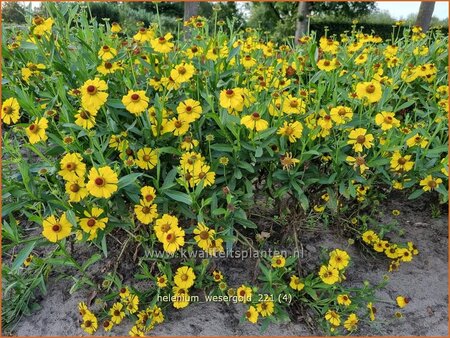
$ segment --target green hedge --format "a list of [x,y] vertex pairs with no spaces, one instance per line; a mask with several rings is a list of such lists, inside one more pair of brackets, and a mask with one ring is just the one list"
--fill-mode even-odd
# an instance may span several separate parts
[[[323,21],[319,22],[311,22],[310,27],[310,31],[315,31],[317,37],[325,36],[325,27],[328,27],[328,31],[327,36],[335,35],[334,34],[338,36],[345,32],[351,32],[353,24],[349,22],[326,22]],[[363,27],[362,31],[369,34],[372,33],[379,36],[383,38],[383,40],[391,39],[392,35],[393,28],[391,24],[364,23],[358,23],[356,27],[358,30]],[[441,27],[440,30],[446,35],[448,35],[448,27]],[[405,27],[400,27],[400,31],[399,36],[403,36],[403,31]],[[395,33],[397,35],[398,28],[396,28]]]

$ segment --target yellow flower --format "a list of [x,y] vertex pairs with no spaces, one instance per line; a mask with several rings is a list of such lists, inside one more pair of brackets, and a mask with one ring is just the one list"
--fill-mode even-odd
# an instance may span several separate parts
[[334,311],[330,310],[328,310],[325,315],[325,319],[330,322],[333,326],[339,326],[341,322],[339,314]]
[[6,124],[16,123],[19,120],[20,116],[19,114],[20,106],[16,98],[8,98],[3,102],[2,109],[2,113],[1,117],[2,121]]
[[194,238],[200,248],[206,251],[208,250],[211,245],[211,243],[214,238],[215,232],[215,230],[213,229],[208,228],[204,223],[199,222],[197,226],[193,231],[194,235],[195,235]]
[[188,289],[195,284],[194,283],[194,282],[196,278],[195,274],[192,268],[190,267],[185,266],[178,268],[174,277],[174,282],[176,286],[181,288]]
[[156,189],[150,186],[145,186],[140,189],[140,192],[145,202],[149,203],[153,203],[156,196]]
[[154,51],[165,54],[171,52],[174,46],[174,44],[170,41],[173,37],[172,33],[167,33],[164,37],[160,37],[153,39],[150,41],[151,45],[154,50]]
[[90,194],[95,197],[103,198],[107,198],[111,197],[113,193],[117,191],[118,187],[117,185],[118,181],[118,177],[116,173],[108,166],[104,166],[98,169],[96,168],[91,168],[89,175],[89,180],[87,184],[87,188]]
[[75,113],[75,119],[76,117],[75,124],[77,125],[88,130],[94,127],[96,123],[95,117],[97,114],[97,112],[90,112],[84,109],[80,109],[76,115]]
[[366,63],[366,62],[368,58],[368,54],[366,53],[361,53],[359,56],[354,59],[355,64],[359,65],[362,64]]
[[256,305],[257,312],[258,311],[261,315],[262,317],[266,317],[272,315],[274,311],[274,304],[272,300],[271,300],[269,296],[266,296],[265,299],[264,299]]
[[242,111],[244,106],[244,94],[242,89],[240,88],[232,88],[234,89],[230,89],[222,90],[220,93],[219,102],[221,107],[228,109],[233,109],[237,111]]
[[352,120],[353,116],[353,111],[350,107],[340,106],[336,106],[330,110],[330,114],[332,121],[336,123],[336,125],[338,125],[343,124]]
[[214,270],[213,273],[213,278],[215,282],[221,282],[223,280],[223,276],[221,272],[217,270]]
[[114,33],[119,33],[122,29],[120,25],[116,22],[113,22],[111,25],[111,32]]
[[197,163],[194,167],[192,174],[193,174],[193,183],[196,185],[203,181],[203,186],[206,187],[213,185],[215,181],[215,172],[211,171],[210,170],[210,166],[203,164]]
[[48,127],[48,121],[46,118],[42,117],[43,118],[37,118],[34,123],[30,124],[26,129],[26,133],[29,138],[29,142],[32,144],[38,143],[38,142],[47,140],[49,138],[46,134],[46,130]]
[[247,310],[245,315],[247,320],[254,324],[257,322],[259,314],[257,310],[256,310],[254,306],[250,306],[248,310]]
[[339,305],[343,305],[347,306],[351,304],[351,302],[350,297],[346,294],[341,294],[337,296],[337,301]]
[[81,328],[86,332],[91,335],[97,330],[98,326],[98,322],[96,317],[90,312],[83,316],[83,321],[81,325]]
[[125,301],[124,302],[129,313],[133,314],[134,313],[138,311],[139,299],[137,295],[131,294],[125,299]]
[[257,64],[257,61],[250,55],[246,55],[242,57],[240,61],[243,66],[247,69],[251,68]]
[[123,96],[122,101],[128,111],[133,114],[137,116],[141,115],[148,107],[149,99],[146,95],[145,91],[137,91],[129,90],[127,95]]
[[166,235],[170,230],[175,228],[178,227],[178,221],[177,217],[169,215],[170,214],[164,214],[160,219],[156,220],[156,223],[153,229],[154,229],[156,235],[158,239],[158,240],[162,242]]
[[331,38],[321,37],[320,40],[320,48],[325,52],[329,52],[333,54],[337,53],[339,45],[339,42],[332,39]]
[[111,330],[113,326],[113,322],[109,320],[105,319],[102,325],[102,326],[105,332],[107,332]]
[[358,320],[359,322],[357,315],[353,313],[351,314],[350,314],[346,321],[344,323],[344,328],[349,331],[353,331],[357,328]]
[[283,126],[279,128],[277,134],[287,137],[288,137],[290,143],[296,142],[297,139],[301,137],[303,129],[303,127],[301,123],[297,121],[293,122],[294,123],[289,123],[285,120]]
[[334,267],[329,265],[327,266],[323,265],[322,267],[321,265],[319,272],[319,276],[324,283],[330,285],[334,284],[339,281],[339,271]]
[[168,279],[166,275],[164,274],[165,275],[158,276],[156,280],[157,286],[160,288],[165,288],[168,284]]
[[323,70],[327,72],[334,70],[340,65],[336,58],[335,58],[331,60],[326,59],[322,59],[317,62],[317,67],[321,70]]
[[369,317],[371,321],[374,321],[375,319],[375,315],[376,309],[373,307],[372,302],[369,302],[367,306],[367,307],[369,311]]
[[184,238],[185,234],[184,230],[183,230],[177,226],[172,228],[164,234],[164,236],[162,239],[163,246],[165,251],[169,253],[173,253],[177,251],[180,247],[184,246],[185,242]]
[[68,153],[61,159],[60,164],[61,169],[58,173],[64,180],[69,181],[76,181],[84,177],[86,170],[86,165],[82,162],[83,160],[82,156],[78,153]]
[[301,161],[297,159],[292,157],[292,153],[286,152],[285,154],[280,157],[280,162],[283,167],[283,171],[284,170],[290,171],[294,166],[300,162]]
[[378,236],[375,232],[371,230],[366,230],[362,235],[362,240],[367,244],[371,244],[375,243],[379,241],[379,237]]
[[146,334],[135,325],[131,329],[128,333],[131,337],[144,337],[145,335]]
[[42,72],[40,71],[46,69],[45,65],[43,64],[36,64],[29,62],[26,67],[22,68],[21,71],[22,77],[24,81],[28,83],[29,82],[29,78],[34,75],[38,75]]
[[344,268],[348,265],[350,258],[350,257],[346,251],[338,249],[336,249],[329,253],[330,256],[329,265],[339,270],[345,269]]
[[105,91],[109,89],[105,81],[96,78],[93,80],[87,80],[80,89],[81,93],[81,98],[82,108],[90,112],[95,114],[105,103],[107,101],[108,95]]
[[190,59],[192,59],[195,57],[200,57],[203,53],[203,49],[200,47],[196,45],[194,45],[190,47],[184,52],[186,56]]
[[187,82],[191,79],[195,72],[195,68],[192,64],[188,64],[183,62],[172,69],[170,73],[170,77],[177,83],[182,83]]
[[65,187],[66,192],[69,196],[69,202],[79,202],[87,196],[88,194],[85,183],[84,184],[84,179],[77,179],[73,181],[70,181],[70,180],[66,182]]
[[215,256],[217,252],[221,252],[220,253],[224,252],[223,243],[223,239],[219,238],[211,240],[211,244],[207,251],[208,254],[212,256]]
[[197,120],[201,116],[202,112],[202,108],[199,102],[195,100],[191,99],[187,99],[179,104],[177,108],[177,111],[180,119],[189,123],[191,123]]
[[266,120],[262,119],[259,113],[255,112],[250,115],[245,115],[247,116],[242,117],[240,123],[246,127],[251,130],[262,131],[268,128],[269,124]]
[[442,183],[442,179],[440,178],[434,178],[430,175],[428,175],[428,176],[421,180],[420,183],[421,186],[424,191],[429,191],[434,190]]
[[375,123],[380,126],[383,131],[389,130],[390,129],[394,127],[399,127],[400,125],[400,121],[394,117],[395,115],[394,113],[390,112],[383,111],[375,116]]
[[305,113],[306,107],[305,103],[302,99],[294,97],[295,96],[289,95],[288,96],[284,98],[282,111],[287,114],[301,114]]
[[241,302],[246,303],[250,301],[251,301],[252,295],[252,290],[251,288],[244,285],[243,285],[237,289],[237,293],[238,301]]
[[47,238],[51,242],[56,242],[69,236],[71,232],[72,225],[67,218],[66,213],[63,213],[60,219],[58,219],[52,215],[47,218],[43,220],[43,228],[42,235]]
[[138,31],[133,37],[134,40],[140,43],[147,42],[145,41],[151,42],[154,37],[154,32],[153,30],[149,28],[141,27]]
[[302,283],[300,278],[294,275],[290,277],[291,278],[289,286],[293,289],[299,291],[303,290],[304,286],[305,286],[304,283]]
[[25,267],[31,266],[29,265],[31,264],[34,257],[33,255],[29,255],[25,260],[23,264],[24,264]]
[[157,212],[157,208],[156,204],[151,204],[151,203],[141,199],[139,204],[135,205],[134,210],[135,213],[137,218],[141,223],[146,224],[146,225],[151,223],[158,216]]
[[411,300],[407,297],[401,296],[397,296],[396,299],[397,304],[400,308],[404,308],[410,301]]
[[180,145],[181,149],[184,150],[191,150],[199,145],[199,141],[192,138],[192,136],[185,135],[182,142]]
[[136,165],[140,168],[146,170],[150,170],[154,168],[157,164],[158,160],[158,156],[156,151],[150,148],[146,147],[141,149],[137,152],[137,154]]
[[350,164],[352,164],[354,169],[356,170],[358,167],[360,171],[360,174],[363,174],[369,168],[366,163],[365,159],[365,155],[363,156],[355,156],[357,157],[348,156],[346,157],[346,161]]
[[104,61],[108,61],[114,58],[117,54],[117,50],[113,48],[106,45],[103,45],[98,52],[98,56]]
[[408,139],[407,139],[406,143],[408,147],[412,147],[418,145],[422,148],[424,148],[428,145],[428,141],[425,137],[418,135],[420,134],[416,134],[414,135]]
[[349,135],[349,139],[347,143],[353,145],[353,150],[357,152],[362,152],[363,148],[369,149],[373,146],[373,142],[374,138],[372,134],[367,134],[367,130],[363,128],[358,128],[351,131],[350,131]]
[[276,255],[271,258],[271,263],[272,267],[279,268],[284,267],[286,262],[285,258],[284,257],[280,255]]
[[166,126],[166,131],[171,132],[176,136],[181,136],[185,134],[189,129],[190,128],[190,124],[187,120],[186,121],[184,115],[183,117],[179,116],[178,118],[174,118],[169,121]]
[[41,36],[48,32],[50,32],[52,28],[52,26],[54,22],[52,18],[49,18],[45,19],[39,16],[35,16],[32,21],[33,26],[32,30],[34,35],[39,36]]
[[106,61],[97,67],[97,71],[101,73],[102,75],[106,75],[115,73],[117,70],[121,70],[123,69],[118,62],[112,62]]
[[116,325],[120,324],[124,317],[125,317],[125,313],[123,310],[123,304],[119,302],[118,302],[114,304],[113,305],[110,310],[109,313],[111,315],[111,319],[112,323],[116,324]]
[[107,217],[99,218],[104,212],[102,208],[93,207],[91,211],[92,212],[84,211],[84,215],[88,218],[81,218],[79,222],[80,226],[86,233],[90,234],[89,240],[96,238],[98,229],[102,229],[101,230],[105,229],[108,219]]
[[190,297],[187,289],[174,286],[173,291],[175,299],[173,302],[173,306],[178,309],[187,307],[189,305]]
[[392,156],[390,164],[391,165],[391,169],[398,172],[405,172],[409,171],[413,168],[414,164],[414,162],[410,160],[412,155],[408,155],[402,156],[400,152],[399,151],[395,151]]
[[382,89],[380,83],[376,81],[372,81],[370,82],[366,82],[358,83],[356,86],[356,93],[358,98],[361,99],[366,99],[368,103],[373,103],[377,102],[381,99],[382,93]]

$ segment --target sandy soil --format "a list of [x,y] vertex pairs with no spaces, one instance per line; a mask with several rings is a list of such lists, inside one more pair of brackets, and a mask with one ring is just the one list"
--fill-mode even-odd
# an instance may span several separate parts
[[[404,202],[398,198],[385,203],[380,209],[379,221],[388,222],[393,218],[391,211],[398,208],[402,214],[396,218],[405,234],[397,239],[404,241],[413,240],[421,252],[412,262],[403,264],[398,272],[390,274],[390,282],[377,296],[383,301],[392,302],[398,294],[410,297],[411,301],[406,308],[402,310],[404,317],[399,319],[394,316],[396,306],[382,302],[376,303],[377,313],[377,321],[372,325],[362,325],[356,334],[363,335],[419,335],[448,336],[448,233],[447,214],[433,219],[426,200]],[[240,320],[244,311],[241,304],[196,303],[183,310],[172,310],[166,316],[167,321],[152,330],[151,335],[214,335],[312,335],[321,333],[311,329],[305,323],[294,318],[294,322],[283,324],[273,324],[262,334],[258,326]],[[21,336],[42,335],[85,335],[79,326],[79,317],[77,311],[78,302],[87,300],[89,293],[86,289],[71,296],[68,292],[70,285],[67,281],[51,279],[48,285],[48,293],[41,302],[41,309],[32,315],[21,319],[13,334]],[[374,284],[380,281],[387,272],[387,259],[367,259],[359,248],[351,245],[348,249],[354,263],[348,274],[347,281],[356,284],[366,280]],[[305,232],[300,239],[305,249],[304,261],[307,267],[315,264],[320,248],[329,248],[344,247],[347,240],[329,231]],[[251,280],[251,269],[240,261],[235,263],[224,264],[223,269],[230,285],[236,285],[245,280]],[[131,322],[115,327],[111,335],[126,335],[131,327]],[[221,269],[224,262],[217,262]],[[103,334],[102,330],[98,330],[99,335]]]

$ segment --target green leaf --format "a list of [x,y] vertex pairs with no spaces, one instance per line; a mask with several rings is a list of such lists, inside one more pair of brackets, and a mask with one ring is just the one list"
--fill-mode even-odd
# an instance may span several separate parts
[[241,47],[240,45],[232,49],[226,61],[227,65],[228,64],[230,60],[238,54],[239,54]]
[[256,149],[255,153],[255,157],[259,158],[260,157],[263,155],[263,151],[262,147],[258,146]]
[[100,254],[96,253],[94,255],[90,257],[87,261],[83,263],[82,267],[82,271],[86,271],[87,268],[98,261],[102,258]]
[[233,151],[233,147],[231,145],[223,144],[211,144],[210,147],[211,149],[223,152],[228,152],[232,153]]
[[247,219],[242,218],[238,217],[234,217],[235,221],[246,228],[248,228],[257,229],[257,225],[253,222]]
[[164,182],[161,188],[161,190],[167,189],[174,185],[174,181],[177,174],[178,173],[177,168],[173,168],[166,176],[164,180]]
[[129,174],[120,178],[118,182],[118,188],[119,190],[134,183],[137,179],[138,177],[142,176],[142,173],[131,173],[133,174]]
[[163,193],[171,199],[188,205],[192,205],[192,198],[188,195],[185,193],[184,193],[177,191],[171,190],[167,190]]
[[239,161],[238,163],[238,167],[239,167],[246,170],[251,173],[254,173],[255,171],[254,167],[248,163],[243,161]]
[[73,225],[71,226],[77,227],[77,223],[75,214],[74,214],[73,210],[70,210],[66,211],[67,220]]
[[423,189],[418,189],[416,190],[408,196],[408,198],[409,200],[418,198],[420,196],[425,192]]
[[14,271],[18,269],[23,264],[26,259],[30,254],[34,248],[37,242],[38,241],[35,241],[28,243],[25,247],[21,249],[12,265],[11,270]]

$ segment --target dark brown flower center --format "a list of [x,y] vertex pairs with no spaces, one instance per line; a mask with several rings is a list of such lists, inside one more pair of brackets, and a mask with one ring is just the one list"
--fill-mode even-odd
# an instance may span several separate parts
[[181,66],[179,67],[178,68],[178,72],[179,74],[184,75],[187,71],[185,67]]
[[371,94],[375,92],[375,86],[373,84],[369,84],[366,88],[366,92],[369,94]]
[[135,102],[138,101],[139,101],[140,97],[139,94],[135,94],[137,93],[131,95],[131,100]]
[[93,95],[97,92],[97,88],[93,85],[89,85],[86,90],[87,90],[88,93],[92,95]]
[[361,144],[365,143],[366,139],[364,135],[358,135],[356,139],[357,143]]
[[95,226],[96,222],[95,218],[90,218],[87,222],[88,227],[92,227]]
[[112,63],[109,62],[105,62],[105,65],[104,65],[106,69],[111,69],[113,67]]
[[142,209],[142,211],[145,215],[146,214],[150,213],[150,209],[151,210],[148,206],[144,206]]
[[80,189],[79,185],[76,183],[72,184],[70,187],[70,191],[75,193],[79,191]]
[[99,187],[103,187],[105,184],[105,180],[103,178],[99,177],[97,177],[94,182],[95,182],[95,185]]
[[200,233],[199,235],[202,240],[205,240],[209,238],[209,234],[208,231],[205,230],[201,232]]
[[52,230],[55,232],[59,232],[62,228],[60,224],[55,224],[52,226]]

